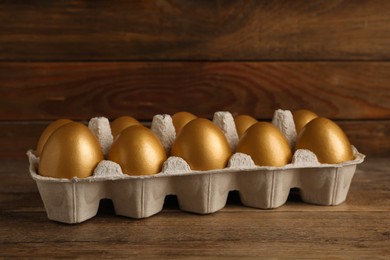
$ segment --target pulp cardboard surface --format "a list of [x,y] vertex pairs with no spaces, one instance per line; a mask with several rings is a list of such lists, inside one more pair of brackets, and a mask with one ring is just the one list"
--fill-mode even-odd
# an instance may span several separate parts
[[[96,215],[100,200],[107,198],[113,201],[116,214],[133,218],[144,218],[154,215],[162,210],[165,197],[169,195],[177,195],[180,209],[186,211],[201,214],[207,214],[215,212],[221,209],[225,206],[229,191],[238,190],[242,205],[262,209],[270,209],[282,206],[286,201],[291,188],[299,188],[301,198],[304,202],[322,205],[337,205],[345,201],[357,164],[362,163],[365,157],[353,148],[355,157],[353,161],[344,162],[340,164],[320,164],[313,153],[307,150],[297,150],[293,156],[292,163],[281,167],[272,167],[256,166],[248,155],[236,153],[231,157],[228,165],[225,169],[208,171],[192,171],[186,162],[178,157],[170,157],[165,161],[161,173],[147,176],[130,176],[122,173],[120,166],[114,162],[106,160],[100,162],[96,168],[93,176],[86,178],[60,179],[40,176],[38,172],[39,159],[32,150],[27,152],[30,163],[30,174],[36,182],[49,219],[66,223],[79,223],[91,218]],[[169,151],[175,137],[170,115],[156,115],[153,120],[151,128],[161,140],[165,149]],[[102,146],[102,150],[107,153],[112,142],[112,138],[108,120],[104,118],[92,118],[89,124],[90,129],[94,132]],[[219,126],[225,134],[233,150],[237,144],[238,138],[235,130],[233,117],[227,112],[217,112],[214,117],[213,122]],[[296,135],[290,111],[276,110],[273,122],[287,138],[291,146],[295,141]]]

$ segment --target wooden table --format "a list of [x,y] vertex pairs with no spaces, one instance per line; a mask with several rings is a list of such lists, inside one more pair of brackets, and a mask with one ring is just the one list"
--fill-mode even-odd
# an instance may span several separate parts
[[97,216],[83,223],[73,225],[63,224],[48,220],[35,183],[29,175],[27,159],[1,161],[0,174],[1,178],[0,187],[0,257],[40,257],[93,258],[108,257],[117,258],[126,257],[172,259],[188,257],[197,258],[244,258],[277,257],[294,258],[299,255],[311,258],[369,258],[373,257],[386,259],[390,258],[390,158],[368,158],[363,164],[359,165],[351,186],[347,201],[340,206],[319,206],[306,204],[300,201],[297,194],[291,193],[287,204],[275,210],[260,210],[241,206],[237,192],[231,192],[226,207],[217,213],[208,215],[198,215],[180,211],[175,197],[167,197],[163,212],[146,219],[138,220],[115,216],[111,201],[102,201]]

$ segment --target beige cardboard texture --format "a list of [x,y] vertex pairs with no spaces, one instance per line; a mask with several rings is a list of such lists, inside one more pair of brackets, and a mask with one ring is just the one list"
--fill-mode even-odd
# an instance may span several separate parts
[[[105,160],[100,162],[96,168],[93,176],[86,178],[60,179],[40,176],[38,172],[39,160],[31,149],[27,153],[30,163],[30,174],[36,182],[49,219],[66,223],[80,223],[95,216],[101,199],[112,199],[116,214],[133,218],[146,218],[158,213],[162,210],[165,197],[169,195],[177,195],[180,210],[201,214],[207,214],[215,212],[221,209],[225,206],[229,191],[238,190],[242,205],[262,209],[270,209],[279,207],[286,203],[291,188],[299,188],[301,198],[304,202],[321,205],[337,205],[345,201],[357,164],[362,163],[365,157],[354,148],[355,160],[335,165],[317,163],[316,155],[306,150],[297,150],[294,154],[292,163],[282,167],[266,167],[256,166],[248,155],[236,153],[231,157],[228,165],[225,169],[208,171],[192,171],[186,162],[178,157],[169,157],[165,162],[161,173],[147,176],[130,176],[123,174],[119,165],[111,161]],[[155,115],[151,128],[161,140],[165,149],[169,151],[175,136],[170,115]],[[229,112],[217,112],[214,117],[213,122],[221,128],[227,137],[233,150],[237,144],[237,135],[233,118]],[[98,138],[104,152],[108,151],[112,138],[108,120],[104,118],[92,118],[89,126]],[[290,128],[294,127],[291,112],[287,111],[276,110],[273,122],[289,140],[290,145],[295,142],[296,133]]]

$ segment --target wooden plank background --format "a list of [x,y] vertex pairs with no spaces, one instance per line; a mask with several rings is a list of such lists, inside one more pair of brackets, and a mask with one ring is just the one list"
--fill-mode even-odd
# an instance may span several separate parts
[[54,2],[41,0],[33,1],[8,0],[2,2],[0,9],[0,60],[39,61],[90,60],[245,60],[385,60],[390,59],[389,44],[390,2],[386,0],[370,0],[290,1],[286,0],[256,1],[165,1],[85,1],[77,0],[71,1],[59,0]]
[[359,150],[371,156],[388,156],[390,152],[390,1],[381,0],[365,1],[308,1],[108,1],[17,1],[0,2],[0,138],[0,156],[4,158],[23,158],[28,148],[33,148],[43,128],[52,120],[64,117],[84,121],[93,116],[106,116],[112,119],[125,113],[147,123],[157,113],[172,113],[183,110],[192,112],[200,116],[211,118],[215,111],[228,110],[235,114],[250,114],[261,120],[270,120],[275,109],[289,109],[308,108],[339,123]]

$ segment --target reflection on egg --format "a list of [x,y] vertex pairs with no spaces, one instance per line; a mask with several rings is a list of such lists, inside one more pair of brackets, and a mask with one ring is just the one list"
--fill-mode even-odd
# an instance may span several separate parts
[[141,125],[141,123],[139,121],[132,117],[128,116],[123,116],[119,117],[110,123],[111,129],[112,134],[114,139],[116,138],[118,134],[128,127],[132,126],[133,125]]
[[259,166],[283,166],[291,162],[292,154],[290,147],[288,142],[279,129],[272,124],[267,122],[258,122],[250,127],[244,134],[240,139],[237,148],[237,152],[239,152],[250,155],[255,164]]
[[232,153],[226,138],[222,130],[209,120],[201,118],[193,120],[183,127],[179,134],[176,138],[172,146],[171,155],[183,158],[189,165],[192,170],[209,170],[225,168]]
[[38,142],[37,147],[37,156],[40,156],[42,152],[44,146],[51,134],[58,128],[62,126],[71,122],[73,122],[71,120],[67,119],[58,119],[47,126],[41,135]]
[[234,119],[238,136],[240,138],[245,132],[249,127],[258,122],[257,121],[255,118],[254,118],[248,115],[239,115],[234,118]]
[[103,156],[100,145],[98,141],[91,131],[84,125],[76,122],[75,122],[71,122],[60,127],[49,137],[43,149],[40,160],[39,167],[39,174],[43,176],[58,178],[71,178],[75,177],[82,178],[88,177],[92,175],[95,168],[100,161],[103,160]]
[[318,117],[309,122],[302,130],[297,139],[296,149],[306,149],[311,151],[316,155],[319,162],[322,163],[335,164],[354,159],[353,152],[349,140],[341,128],[334,122],[326,118]]
[[162,166],[165,160],[167,159],[165,151],[160,141],[151,130],[141,125],[134,125],[123,130],[116,140],[113,143],[109,152],[108,159],[117,163],[121,166],[123,173],[130,175],[149,175],[161,172]]
[[194,119],[195,119],[198,117],[188,112],[177,112],[179,113],[175,113],[172,117],[172,121],[175,129],[176,134],[178,134],[183,127],[188,123]]
[[296,130],[297,134],[299,134],[303,127],[313,119],[318,117],[315,113],[309,110],[303,109],[299,110],[297,110],[292,112]]

